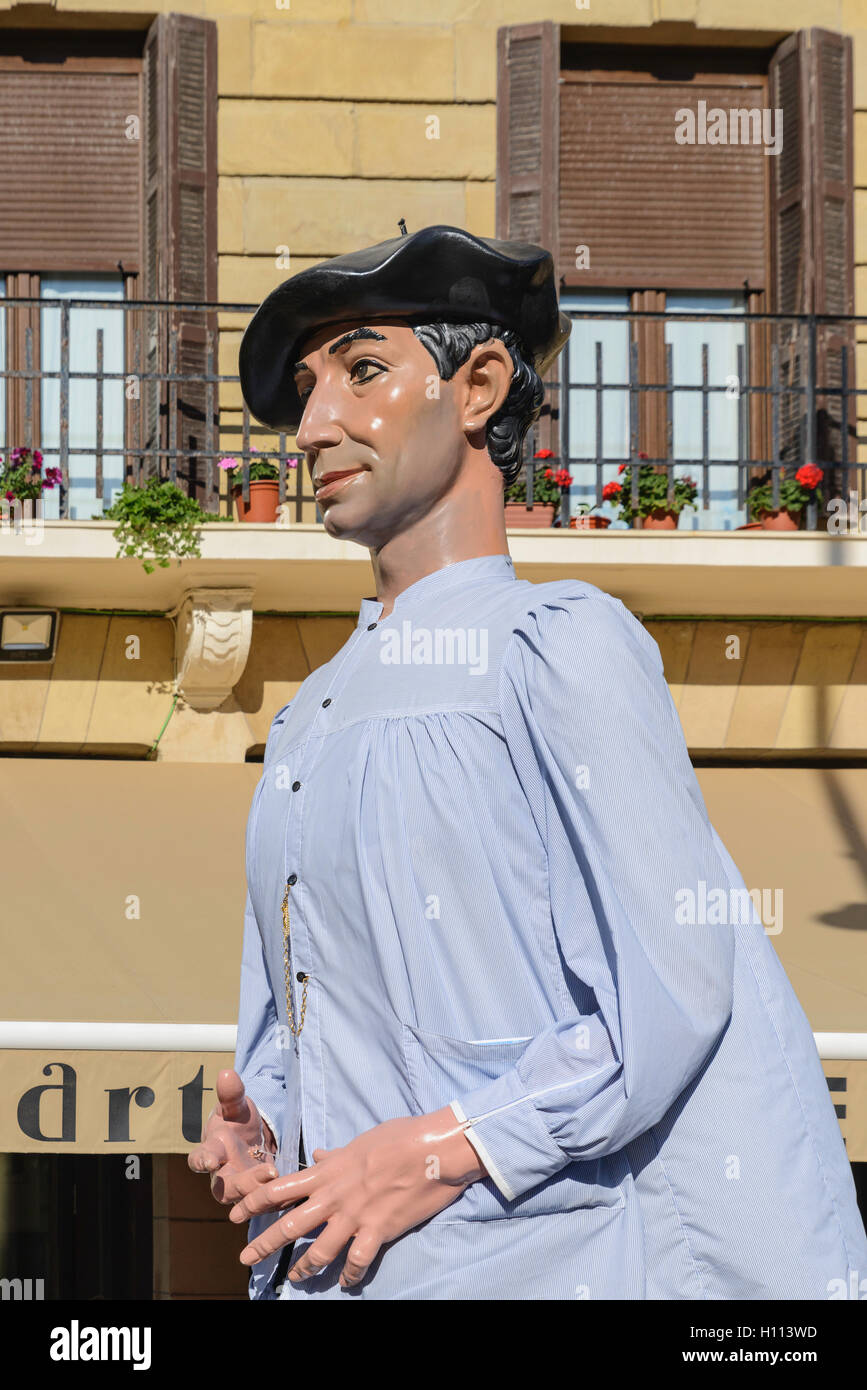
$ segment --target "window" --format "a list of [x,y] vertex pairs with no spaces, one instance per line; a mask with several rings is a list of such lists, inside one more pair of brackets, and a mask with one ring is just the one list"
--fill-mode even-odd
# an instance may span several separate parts
[[[114,453],[97,460],[97,332],[103,330],[103,373],[124,373],[124,314],[107,307],[72,307],[69,312],[69,370],[71,375],[68,390],[69,448],[69,479],[68,518],[86,520],[102,511],[101,497],[108,506],[124,481],[124,454]],[[40,309],[41,372],[59,373],[61,360],[61,317],[58,300],[86,298],[122,301],[125,295],[121,276],[66,274],[42,279],[41,298],[55,302]],[[41,445],[45,467],[60,465],[60,379],[43,377],[41,384]],[[123,450],[124,441],[124,383],[122,379],[102,382],[102,449]],[[57,489],[45,493],[45,519],[59,518],[59,493]],[[101,487],[96,484],[98,462],[102,470]],[[88,373],[88,379],[76,379],[73,373]]]
[[16,137],[0,141],[0,285],[5,286],[6,312],[1,314],[0,371],[22,374],[0,381],[0,429],[7,445],[40,447],[48,463],[58,464],[61,444],[59,380],[41,376],[62,367],[60,301],[78,298],[162,300],[165,309],[71,308],[69,323],[69,492],[46,492],[46,514],[83,520],[100,511],[125,480],[124,454],[98,454],[96,334],[103,330],[103,372],[143,377],[128,406],[122,378],[102,386],[102,449],[126,450],[126,460],[143,460],[145,473],[168,470],[168,450],[179,482],[200,497],[207,491],[198,454],[215,435],[217,400],[208,416],[204,375],[209,345],[216,346],[216,314],[176,307],[178,301],[200,303],[216,299],[216,23],[193,15],[159,15],[148,31],[0,32],[0,123]]
[[717,467],[708,469],[710,507],[702,507],[703,488],[700,461],[703,455],[703,393],[676,388],[702,386],[703,346],[707,347],[707,384],[709,388],[729,387],[729,394],[716,389],[707,392],[707,451],[709,460],[738,459],[739,421],[743,414],[740,395],[735,385],[738,380],[738,347],[746,348],[745,325],[736,318],[744,312],[744,294],[672,292],[665,297],[668,314],[693,313],[732,314],[732,322],[679,321],[670,317],[665,324],[665,342],[672,345],[672,452],[674,459],[688,459],[692,462],[674,467],[674,477],[692,475],[700,487],[695,511],[683,511],[679,524],[682,529],[729,530],[747,521],[745,507],[739,507],[737,468],[724,469]]
[[[840,388],[852,392],[855,343],[851,325],[834,321],[818,326],[814,352],[809,348],[805,315],[851,315],[854,305],[852,79],[852,39],[824,29],[800,30],[775,47],[656,46],[637,33],[617,43],[562,42],[560,25],[547,21],[504,27],[498,34],[497,237],[542,243],[553,253],[563,309],[604,303],[667,316],[633,321],[627,338],[619,325],[576,321],[572,346],[552,367],[536,440],[558,456],[591,460],[572,467],[575,500],[595,500],[597,484],[610,476],[608,460],[623,454],[623,431],[635,430],[632,450],[667,458],[665,390],[666,370],[673,359],[672,457],[702,485],[701,468],[680,461],[702,457],[701,392],[701,344],[708,344],[708,386],[725,385],[736,373],[741,348],[747,396],[711,392],[708,407],[709,508],[681,514],[681,526],[726,530],[746,519],[737,496],[775,460],[787,468],[808,458],[825,466],[828,496],[845,494],[855,453],[855,401],[850,394],[844,430]],[[601,458],[596,472],[595,392],[585,387],[570,393],[564,422],[563,376],[595,381],[595,341],[603,342],[605,386],[622,385],[625,359],[634,363],[639,419],[628,421],[621,390],[604,392]],[[732,321],[689,323],[689,313],[732,315]],[[779,148],[779,110],[789,139]],[[775,353],[777,368],[775,405],[770,398]],[[773,314],[794,316],[786,323],[761,317]],[[715,116],[714,139],[708,138],[708,117]],[[693,116],[694,139],[682,112]],[[744,467],[736,468],[740,440]]]

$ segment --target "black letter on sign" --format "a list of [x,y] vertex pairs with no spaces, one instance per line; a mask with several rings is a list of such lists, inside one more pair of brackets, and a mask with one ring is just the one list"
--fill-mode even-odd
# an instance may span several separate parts
[[[19,1100],[17,1111],[18,1124],[23,1133],[31,1139],[49,1143],[75,1143],[76,1073],[73,1067],[64,1063],[58,1062],[44,1066],[42,1075],[50,1076],[54,1067],[59,1067],[63,1078],[61,1083],[37,1086],[25,1092]],[[43,1134],[40,1125],[40,1109],[42,1094],[50,1090],[62,1091],[61,1136],[50,1136]]]
[[193,1080],[178,1088],[182,1096],[182,1135],[186,1141],[197,1144],[201,1141],[203,1122],[203,1092],[213,1090],[203,1086],[203,1066],[201,1065]]
[[155,1095],[153,1090],[146,1086],[139,1086],[131,1090],[127,1088],[110,1089],[106,1088],[109,1097],[108,1138],[105,1142],[131,1142],[129,1130],[129,1107],[134,1096],[138,1108],[148,1108],[154,1103]]

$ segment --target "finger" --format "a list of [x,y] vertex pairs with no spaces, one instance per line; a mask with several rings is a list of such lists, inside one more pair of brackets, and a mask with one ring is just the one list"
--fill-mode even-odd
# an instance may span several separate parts
[[247,1266],[254,1264],[301,1236],[307,1234],[321,1224],[325,1218],[322,1204],[305,1203],[296,1210],[278,1219],[243,1249],[240,1256],[241,1263]]
[[228,1068],[218,1074],[216,1086],[217,1101],[222,1118],[236,1122],[243,1122],[249,1118],[249,1108],[243,1082],[237,1072]]
[[320,1148],[312,1150],[312,1158],[314,1162],[318,1162],[327,1155],[328,1151]]
[[339,1281],[340,1287],[352,1287],[361,1281],[378,1253],[382,1242],[375,1233],[368,1231],[360,1231],[356,1236],[348,1252]]
[[343,1222],[334,1217],[326,1226],[324,1231],[308,1248],[290,1269],[288,1278],[295,1284],[307,1278],[314,1277],[331,1264],[339,1255],[353,1235],[353,1227],[344,1218]]
[[[239,1199],[250,1193],[255,1192],[262,1182],[261,1174],[264,1169],[270,1171],[271,1181],[279,1176],[273,1162],[267,1163],[257,1163],[250,1167],[246,1167],[237,1173],[237,1183]],[[297,1179],[301,1180],[307,1177],[309,1170],[305,1169],[282,1175],[282,1180]]]
[[228,1162],[228,1156],[221,1140],[212,1136],[207,1142],[200,1145],[190,1154],[188,1162],[191,1169],[196,1172],[205,1173],[213,1173]]
[[239,1223],[249,1219],[252,1215],[275,1210],[308,1197],[312,1190],[312,1179],[306,1172],[279,1177],[271,1182],[256,1186],[250,1184],[249,1173],[237,1174],[237,1186],[242,1198],[230,1214],[230,1219]]
[[[235,1171],[231,1166],[211,1176],[211,1191],[216,1200],[224,1205],[232,1205],[238,1202],[244,1194],[239,1187],[239,1179],[250,1170]],[[257,1180],[262,1183],[274,1180],[278,1175],[275,1168],[257,1164],[255,1170]]]

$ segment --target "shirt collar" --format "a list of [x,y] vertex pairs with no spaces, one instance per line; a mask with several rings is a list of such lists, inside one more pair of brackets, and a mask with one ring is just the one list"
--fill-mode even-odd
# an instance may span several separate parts
[[[398,614],[419,600],[429,601],[447,589],[460,585],[470,586],[477,580],[490,579],[517,580],[511,556],[502,553],[472,558],[448,564],[416,581],[396,596],[392,613]],[[384,604],[374,597],[365,597],[361,601],[357,623],[358,628],[378,620]]]

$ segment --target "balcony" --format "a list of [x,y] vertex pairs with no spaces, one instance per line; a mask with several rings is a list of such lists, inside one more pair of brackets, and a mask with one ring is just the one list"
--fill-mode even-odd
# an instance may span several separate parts
[[[542,465],[569,470],[573,483],[561,493],[554,529],[567,528],[576,512],[591,506],[609,521],[606,542],[619,530],[640,529],[640,518],[624,519],[603,493],[630,466],[632,504],[638,503],[638,464],[666,473],[669,505],[678,479],[692,475],[699,486],[695,510],[680,513],[680,530],[717,533],[743,529],[750,520],[745,500],[752,482],[768,480],[773,507],[779,506],[781,482],[806,461],[820,469],[822,501],[807,504],[800,526],[808,532],[867,533],[867,519],[858,530],[859,505],[867,490],[859,455],[858,414],[854,342],[857,319],[700,310],[657,313],[574,307],[563,297],[574,323],[571,342],[552,370],[541,415],[525,441],[524,496],[533,515],[534,469]],[[238,459],[246,498],[253,457],[277,464],[283,524],[317,524],[321,519],[305,471],[284,434],[273,434],[252,420],[240,394],[238,372],[218,370],[220,332],[242,328],[257,305],[61,298],[4,300],[5,333],[0,334],[0,453],[17,446],[41,448],[45,466],[59,469],[60,485],[43,498],[44,521],[94,521],[126,480],[138,483],[155,474],[175,481],[210,513],[231,516],[230,486],[218,463],[227,455]],[[846,515],[843,527],[828,527],[828,506],[835,497]]]

